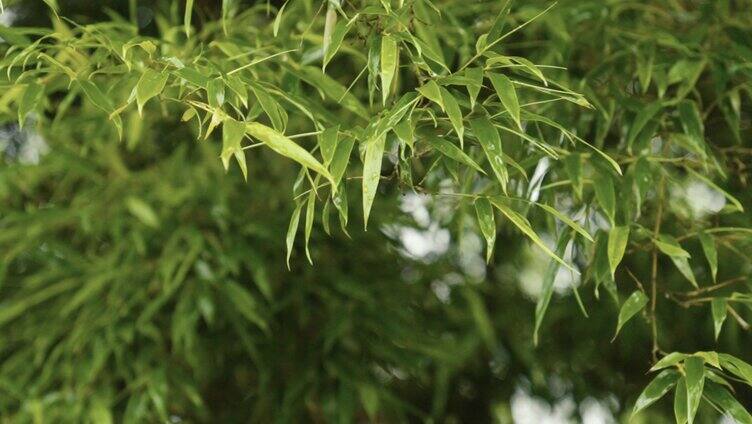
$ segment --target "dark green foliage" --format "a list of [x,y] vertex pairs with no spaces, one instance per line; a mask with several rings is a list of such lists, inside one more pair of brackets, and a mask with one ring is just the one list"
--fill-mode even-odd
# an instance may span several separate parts
[[[556,400],[556,381],[564,381],[574,399],[617,397],[617,418],[708,422],[724,413],[750,423],[749,321],[752,317],[752,196],[750,191],[752,72],[752,4],[747,0],[630,2],[566,0],[559,3],[443,0],[249,2],[236,0],[140,2],[133,0],[104,9],[76,2],[2,2],[19,16],[13,27],[0,26],[0,141],[5,157],[0,174],[0,418],[12,422],[148,422],[178,419],[189,422],[505,422],[511,418],[512,395],[520,388]],[[416,234],[429,235],[423,254],[408,245]],[[405,204],[422,201],[419,214]]]

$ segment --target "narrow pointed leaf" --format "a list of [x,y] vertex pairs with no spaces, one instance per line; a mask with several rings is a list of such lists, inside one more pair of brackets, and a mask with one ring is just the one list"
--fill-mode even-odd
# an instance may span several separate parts
[[714,325],[714,335],[716,340],[717,340],[728,312],[727,307],[727,300],[724,298],[714,298],[711,302],[711,309]]
[[290,259],[292,252],[293,247],[299,224],[299,219],[303,205],[302,201],[296,205],[291,217],[286,235],[286,251],[287,249],[286,260],[288,271],[290,268]]
[[718,256],[714,238],[705,232],[701,231],[698,236],[701,243],[701,246],[708,263],[711,270],[713,281],[716,281],[717,272],[718,268]]
[[678,424],[686,424],[687,420],[687,396],[686,381],[684,377],[681,377],[677,383],[674,395],[674,411],[676,422]]
[[440,90],[442,101],[445,107],[446,112],[460,141],[460,145],[463,146],[463,142],[464,128],[462,112],[455,98],[448,90],[440,86]]
[[432,146],[435,148],[445,156],[471,167],[484,174],[486,173],[478,164],[457,146],[449,141],[443,138],[431,135],[427,137]]
[[623,257],[628,243],[629,235],[630,230],[628,226],[618,226],[611,229],[609,233],[607,249],[608,259],[611,275],[613,277],[616,269]]
[[723,410],[727,415],[731,417],[740,424],[752,424],[752,416],[742,404],[726,389],[716,384],[709,383],[704,391],[705,396],[712,402]]
[[489,74],[489,78],[502,104],[509,113],[519,129],[522,130],[522,127],[520,117],[520,108],[515,88],[513,83],[509,78],[504,75],[492,73]]
[[705,375],[704,362],[702,358],[695,356],[691,356],[684,361],[686,385],[687,389],[687,413],[688,423],[692,424],[699,406],[703,391]]
[[486,255],[486,262],[490,263],[496,238],[496,230],[493,207],[488,199],[484,198],[478,198],[475,202],[476,213],[480,229],[486,241],[487,248]]
[[166,84],[169,74],[165,71],[159,72],[148,68],[142,75],[136,86],[136,97],[139,113],[142,113],[143,107],[146,102],[152,98],[160,94],[163,90]]
[[655,377],[646,387],[640,395],[636,402],[632,412],[632,416],[656,402],[672,389],[676,384],[679,378],[679,373],[673,370],[664,370]]
[[630,320],[630,319],[647,305],[649,298],[641,291],[637,290],[630,295],[621,307],[618,318],[616,331],[612,340],[613,341],[617,336],[624,324]]
[[396,41],[394,37],[388,35],[384,35],[381,40],[380,67],[380,72],[383,104],[385,104],[391,90],[392,82],[396,73],[398,56],[398,49]]
[[279,154],[293,160],[325,177],[332,183],[333,187],[336,187],[333,179],[328,170],[314,157],[306,150],[284,135],[273,129],[257,122],[245,124],[248,134],[262,142]]
[[313,263],[310,252],[309,247],[309,242],[312,231],[314,221],[315,217],[315,209],[316,197],[315,193],[312,189],[308,197],[307,203],[306,214],[306,218],[304,238],[306,256],[310,264],[313,265]]
[[528,220],[505,204],[503,202],[492,199],[492,204],[496,207],[520,230],[548,255],[569,270],[575,273],[579,273],[552,251],[548,247],[533,230]]
[[505,163],[503,159],[503,150],[501,140],[497,130],[485,116],[471,120],[470,122],[473,133],[479,142],[494,173],[504,193],[507,193],[507,187],[509,179],[508,171]]
[[568,226],[584,237],[586,239],[591,242],[594,242],[594,240],[590,234],[581,226],[575,222],[565,214],[550,206],[545,204],[539,203],[535,204],[540,207],[550,214],[563,222]]
[[363,197],[364,227],[367,229],[368,220],[370,212],[376,193],[378,187],[381,174],[381,167],[385,145],[386,137],[383,135],[374,139],[368,141],[365,150],[362,185]]
[[[536,304],[535,315],[534,336],[534,345],[538,346],[538,337],[540,329],[553,293],[555,279],[559,269],[559,263],[555,260],[551,260],[544,275],[542,284],[541,293]],[[562,232],[558,240],[555,253],[558,257],[563,257],[570,238],[567,232]]]

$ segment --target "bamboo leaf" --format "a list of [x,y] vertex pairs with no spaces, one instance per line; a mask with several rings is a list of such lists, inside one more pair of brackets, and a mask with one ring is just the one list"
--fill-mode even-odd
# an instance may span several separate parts
[[520,117],[520,108],[515,88],[513,82],[507,77],[505,75],[490,73],[489,78],[501,102],[521,131],[522,131],[522,127]]
[[672,389],[676,385],[679,378],[678,372],[671,370],[664,370],[655,377],[646,387],[640,395],[634,406],[631,416],[634,417],[634,415],[656,402]]
[[[535,314],[534,339],[534,345],[538,346],[538,334],[553,293],[555,278],[559,269],[559,263],[555,260],[551,260],[544,275],[542,284],[541,293],[536,304]],[[559,257],[563,257],[568,243],[570,239],[567,232],[562,232],[557,243],[555,254]]]
[[471,158],[457,146],[446,139],[432,135],[429,135],[427,138],[430,144],[445,156],[458,162],[464,164],[473,168],[479,172],[485,174],[482,168]]
[[703,391],[705,376],[704,362],[702,358],[696,356],[692,356],[685,359],[684,363],[687,394],[687,413],[688,423],[692,424],[699,406]]
[[499,200],[491,199],[492,204],[500,210],[512,223],[549,256],[569,270],[575,273],[579,274],[578,272],[552,251],[548,247],[533,230],[528,220],[524,217]]
[[385,35],[381,39],[380,69],[382,96],[383,104],[385,105],[390,92],[395,74],[397,70],[398,50],[397,42],[393,36]]
[[479,142],[494,173],[504,193],[506,194],[509,177],[506,165],[503,159],[503,151],[501,139],[497,130],[485,116],[471,120],[470,122],[473,133]]
[[603,210],[611,223],[613,224],[615,220],[616,204],[616,199],[614,185],[612,178],[608,175],[601,174],[596,176],[593,181],[593,185],[597,200]]
[[301,211],[303,206],[302,201],[296,205],[291,217],[286,235],[286,251],[287,249],[286,260],[288,270],[290,270],[290,259],[295,238],[298,228]]
[[613,278],[616,269],[623,257],[628,243],[629,235],[630,231],[628,226],[622,226],[618,227],[613,227],[609,233],[607,249],[608,255],[608,261],[612,278]]
[[718,268],[718,257],[716,248],[715,241],[712,236],[707,233],[701,230],[698,235],[701,245],[702,249],[710,267],[713,281],[716,281],[717,272]]
[[167,81],[169,74],[164,71],[160,72],[147,68],[142,75],[136,86],[136,97],[139,114],[142,114],[143,107],[146,102],[152,98],[162,93]]
[[337,188],[333,178],[327,169],[315,158],[306,150],[284,135],[273,129],[257,122],[246,123],[246,130],[248,134],[262,142],[279,154],[293,160],[310,169],[320,174],[332,183],[333,188]]
[[487,248],[486,255],[486,262],[490,263],[496,238],[496,229],[493,209],[489,200],[485,198],[479,198],[474,201],[479,227],[486,241]]
[[375,139],[369,140],[365,148],[362,188],[363,194],[364,228],[367,228],[368,220],[370,212],[376,193],[381,175],[381,167],[386,139],[385,135],[381,135]]
[[741,403],[734,398],[732,394],[722,387],[715,384],[709,383],[705,388],[704,393],[710,401],[716,405],[727,414],[740,424],[752,424],[752,416]]
[[463,147],[463,140],[464,128],[462,112],[455,98],[448,90],[443,87],[440,87],[441,98],[447,114],[460,141],[460,146]]
[[630,319],[647,305],[649,298],[641,291],[637,290],[630,295],[621,307],[618,317],[617,327],[614,335],[612,341],[616,338],[624,324],[630,320]]
[[727,316],[727,300],[724,298],[714,298],[711,302],[711,310],[714,323],[714,335],[716,340],[717,340],[721,330],[724,322]]

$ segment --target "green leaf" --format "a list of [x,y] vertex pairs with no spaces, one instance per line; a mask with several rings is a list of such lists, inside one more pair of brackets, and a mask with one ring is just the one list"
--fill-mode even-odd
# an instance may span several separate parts
[[131,214],[133,215],[145,225],[154,228],[158,228],[160,224],[160,221],[157,215],[149,204],[139,198],[131,196],[125,199],[126,206]]
[[503,159],[503,150],[501,140],[497,130],[487,118],[484,116],[478,118],[472,119],[470,123],[473,133],[479,142],[494,173],[504,193],[506,194],[509,177],[507,169]]
[[489,78],[501,102],[521,131],[522,127],[520,117],[520,108],[515,88],[513,82],[507,77],[505,75],[490,73]]
[[277,131],[260,123],[254,122],[246,124],[246,130],[248,134],[262,142],[279,154],[293,160],[310,169],[320,174],[332,183],[333,190],[337,186],[333,178],[326,168],[314,157],[308,151],[301,147],[293,141]]
[[485,175],[485,172],[475,161],[462,151],[458,146],[443,138],[432,135],[428,135],[427,138],[430,144],[445,156],[471,167]]
[[690,355],[678,352],[671,352],[660,360],[652,367],[651,367],[650,371],[654,371],[676,365],[681,362]]
[[386,137],[384,134],[374,139],[368,140],[365,149],[362,186],[363,196],[364,226],[367,229],[368,220],[371,208],[374,200],[381,176],[381,166],[385,147]]
[[670,256],[671,260],[683,276],[696,288],[698,287],[696,280],[688,260],[686,257]]
[[699,110],[696,103],[693,101],[685,100],[678,104],[679,117],[684,131],[689,137],[693,144],[696,148],[698,153],[704,154],[705,150],[704,132],[703,121]]
[[671,236],[661,234],[658,238],[654,240],[654,243],[659,250],[665,254],[671,257],[684,258],[691,258],[690,254],[681,247],[676,239]]
[[724,197],[732,203],[737,211],[741,212],[745,211],[740,201],[733,196],[731,194],[724,190],[708,178],[694,170],[689,167],[684,167],[684,169],[695,177],[699,179],[714,189],[724,195]]
[[348,23],[344,20],[340,20],[336,25],[331,36],[330,43],[325,51],[323,62],[323,68],[325,69],[327,65],[338,51],[349,29]]
[[260,85],[255,83],[249,84],[256,98],[271,122],[274,129],[280,132],[284,130],[286,122],[286,117],[282,114],[280,106],[276,100]]
[[604,174],[601,174],[594,176],[593,185],[597,200],[603,210],[613,226],[615,220],[616,202],[614,185],[613,180],[610,175]]
[[470,307],[471,313],[472,315],[479,333],[491,352],[497,348],[497,341],[491,319],[481,297],[478,293],[468,286],[462,292]]
[[223,122],[223,146],[221,154],[221,159],[223,163],[225,170],[229,170],[229,162],[231,157],[235,157],[247,182],[247,169],[245,153],[242,149],[241,144],[246,132],[246,124],[229,118]]
[[646,124],[662,110],[663,106],[662,102],[656,102],[640,109],[630,127],[627,136],[627,145],[630,149],[636,139]]
[[674,401],[674,411],[676,422],[678,424],[685,424],[687,421],[687,396],[686,381],[684,377],[681,377],[676,385]]
[[224,81],[220,78],[215,78],[208,81],[207,88],[207,99],[210,106],[217,108],[221,108],[225,101],[225,85]]
[[711,308],[714,324],[714,331],[715,339],[717,340],[721,330],[724,322],[727,316],[727,300],[724,298],[714,298],[711,302]]
[[289,2],[289,0],[282,5],[282,6],[277,13],[275,17],[275,19],[273,23],[273,37],[277,37],[281,23],[285,7],[286,7]]
[[332,127],[328,128],[319,134],[318,140],[320,149],[324,160],[324,164],[328,166],[331,163],[337,148],[337,144],[339,129],[339,125]]
[[622,260],[628,243],[629,235],[630,231],[628,226],[618,226],[612,228],[609,233],[607,249],[608,255],[608,261],[612,278],[614,275],[617,267]]
[[463,145],[463,139],[464,129],[462,112],[455,98],[448,90],[443,87],[440,87],[441,98],[445,108],[446,112],[459,139],[461,147]]
[[424,97],[430,100],[439,106],[445,112],[445,107],[442,99],[441,92],[439,85],[433,80],[430,80],[422,86],[417,89],[420,94]]
[[749,364],[731,355],[722,353],[718,355],[721,366],[731,373],[744,380],[748,385],[752,386],[752,365]]
[[718,268],[718,256],[714,238],[704,231],[700,231],[698,235],[701,245],[703,251],[708,263],[711,270],[713,281],[716,281],[717,272]]
[[483,84],[483,69],[480,67],[472,67],[465,70],[465,76],[474,82],[474,84],[467,84],[467,89],[468,91],[471,109],[475,109],[474,108],[475,103]]
[[338,142],[329,167],[335,184],[339,185],[343,177],[347,167],[355,140],[350,137],[345,137]]
[[146,102],[152,98],[160,94],[164,89],[169,75],[166,71],[158,72],[147,67],[136,85],[136,97],[139,114],[142,114],[143,107]]
[[[544,275],[542,284],[541,293],[536,304],[535,314],[534,339],[534,345],[538,346],[538,334],[553,293],[555,278],[559,269],[559,263],[555,260],[551,260]],[[559,257],[563,257],[568,243],[570,239],[567,232],[562,232],[557,243],[555,254]]]
[[494,20],[491,27],[489,31],[486,35],[486,39],[487,43],[491,43],[495,41],[502,36],[502,32],[508,15],[512,4],[512,0],[506,0],[501,9]]
[[309,194],[307,202],[306,217],[305,232],[304,236],[305,244],[305,250],[307,258],[310,264],[313,265],[313,262],[310,254],[309,247],[309,242],[312,231],[314,221],[315,217],[315,211],[316,195],[315,191],[311,190]]
[[705,388],[704,393],[710,401],[722,410],[740,424],[752,424],[752,417],[745,407],[741,404],[724,388],[715,384],[709,383]]
[[621,307],[618,317],[618,321],[615,334],[614,335],[612,341],[616,338],[624,324],[627,322],[636,314],[646,306],[649,300],[647,296],[641,290],[635,290],[625,301]]
[[383,104],[385,105],[391,89],[393,79],[397,70],[398,52],[398,47],[395,38],[389,35],[384,35],[381,39],[380,66],[380,72]]
[[479,198],[474,201],[479,227],[486,241],[487,247],[486,258],[488,264],[491,260],[496,237],[496,229],[493,208],[490,202],[487,198]]
[[686,385],[687,389],[687,411],[688,423],[692,424],[699,406],[703,391],[705,370],[704,366],[704,362],[702,358],[695,356],[691,356],[684,360]]
[[258,312],[258,308],[256,302],[249,292],[237,283],[233,282],[227,282],[223,287],[226,296],[241,315],[264,330],[268,330],[268,325]]
[[583,189],[582,168],[582,164],[581,155],[577,153],[574,153],[566,156],[563,160],[564,167],[578,198],[582,198]]
[[193,12],[194,0],[186,0],[186,5],[184,15],[184,31],[187,37],[190,37],[191,29],[191,21]]
[[23,127],[26,116],[36,108],[43,95],[44,90],[43,86],[32,81],[31,83],[27,84],[18,104],[18,114],[19,126]]
[[679,373],[673,370],[664,370],[655,377],[645,388],[638,398],[632,412],[632,417],[639,412],[656,402],[672,389],[676,384],[679,378]]
[[578,274],[578,272],[552,251],[548,247],[535,232],[526,218],[515,211],[501,201],[495,199],[491,199],[492,204],[496,207],[519,229],[549,256],[569,270]]
[[295,238],[298,228],[301,211],[303,206],[302,201],[296,205],[291,217],[286,235],[286,251],[287,249],[286,260],[288,270],[290,270],[290,259]]
[[591,242],[594,242],[594,240],[590,234],[581,226],[575,222],[565,214],[550,206],[545,204],[539,203],[535,204],[540,207],[550,214],[563,222],[568,226],[584,237],[586,239]]

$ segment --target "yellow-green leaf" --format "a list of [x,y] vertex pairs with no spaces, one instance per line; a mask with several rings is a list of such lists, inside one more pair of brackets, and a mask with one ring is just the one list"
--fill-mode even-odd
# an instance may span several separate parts
[[486,241],[487,247],[486,257],[487,263],[490,263],[496,238],[496,230],[493,207],[487,198],[479,198],[475,200],[475,206],[479,227]]
[[613,278],[616,269],[623,257],[625,252],[629,237],[629,233],[630,231],[628,226],[618,226],[612,228],[609,233],[607,249],[609,266],[612,278]]
[[145,103],[152,98],[160,94],[163,90],[166,84],[169,74],[165,71],[159,72],[152,69],[146,69],[139,80],[136,86],[136,97],[139,114],[141,114]]
[[333,188],[337,186],[328,170],[314,157],[306,150],[287,137],[272,128],[256,122],[246,124],[246,130],[248,134],[262,142],[276,152],[281,155],[293,160],[310,169],[320,174],[332,183]]
[[378,186],[381,174],[381,168],[386,138],[384,134],[371,140],[368,140],[365,149],[362,186],[363,195],[364,226],[367,228],[368,219]]
[[504,193],[507,194],[507,186],[509,179],[508,171],[505,163],[503,159],[503,150],[501,140],[497,130],[487,118],[485,116],[473,119],[470,122],[473,133],[479,142]]
[[397,69],[398,51],[397,41],[391,35],[384,35],[381,40],[380,69],[382,96],[383,104],[385,104],[391,90],[392,82]]
[[517,125],[520,130],[522,130],[520,115],[520,108],[515,88],[513,83],[507,76],[499,74],[493,73],[489,74],[489,78],[502,104],[509,113],[511,117]]
[[464,128],[462,112],[455,98],[448,90],[440,86],[440,90],[442,101],[445,107],[446,112],[454,129],[458,136],[461,146],[463,146],[463,140]]
[[552,251],[540,238],[535,232],[526,218],[515,211],[501,201],[491,199],[492,204],[496,207],[519,229],[549,256],[574,273],[579,273]]

